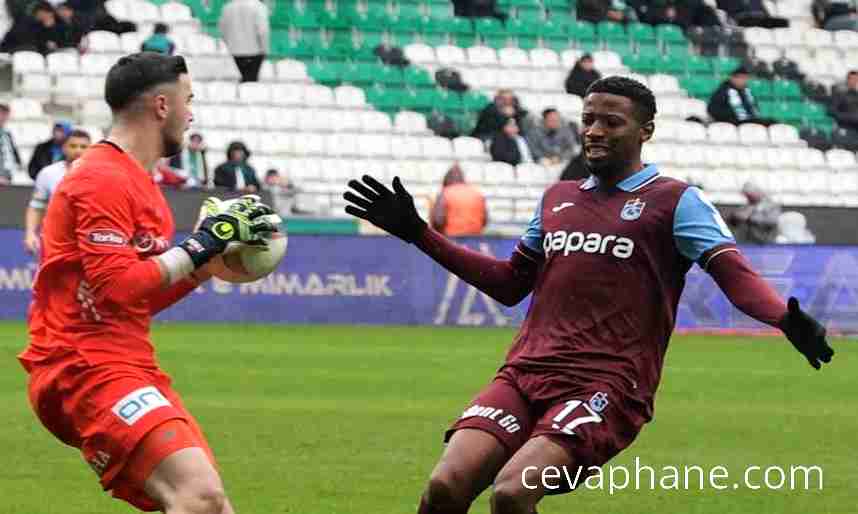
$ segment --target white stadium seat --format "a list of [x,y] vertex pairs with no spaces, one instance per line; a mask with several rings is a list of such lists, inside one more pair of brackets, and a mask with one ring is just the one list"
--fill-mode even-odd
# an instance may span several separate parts
[[409,134],[422,134],[428,131],[426,119],[424,115],[420,113],[409,111],[401,111],[396,114],[394,122],[395,130],[396,132]]
[[464,50],[456,46],[446,45],[435,47],[435,54],[438,63],[443,66],[452,66],[454,67],[463,65],[467,63],[467,58]]
[[467,49],[467,57],[470,65],[475,66],[497,66],[499,63],[497,53],[493,48],[485,46],[475,46]]
[[436,62],[436,58],[434,50],[430,46],[420,43],[414,43],[405,47],[404,52],[406,57],[414,64],[431,64]]
[[517,67],[524,68],[529,67],[530,63],[527,52],[519,48],[513,48],[509,47],[507,48],[503,48],[498,51],[498,56],[500,65],[507,68],[513,68]]
[[362,108],[366,106],[366,100],[365,95],[362,89],[352,86],[338,86],[334,92],[336,104],[340,107],[347,108]]
[[464,160],[479,160],[487,158],[484,144],[480,139],[471,137],[463,136],[465,137],[458,137],[453,140],[453,147],[456,158]]

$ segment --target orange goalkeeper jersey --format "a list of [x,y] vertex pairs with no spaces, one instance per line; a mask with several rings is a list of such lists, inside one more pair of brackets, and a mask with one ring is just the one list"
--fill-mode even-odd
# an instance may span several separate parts
[[19,358],[27,370],[57,349],[73,349],[92,365],[110,362],[120,362],[146,367],[156,367],[149,331],[154,299],[161,290],[161,274],[157,264],[148,258],[168,250],[174,231],[174,223],[171,211],[161,191],[150,175],[134,158],[111,143],[102,142],[93,146],[72,165],[50,203],[43,224],[43,246],[39,269],[34,284],[29,316],[30,344]]

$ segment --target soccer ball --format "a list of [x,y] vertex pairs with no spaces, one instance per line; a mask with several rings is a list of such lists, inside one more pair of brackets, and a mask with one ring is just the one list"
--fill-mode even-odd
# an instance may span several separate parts
[[274,232],[264,237],[268,247],[257,247],[239,243],[231,244],[224,253],[213,258],[207,266],[212,275],[224,281],[234,283],[243,283],[256,281],[275,271],[285,256],[287,247],[288,238],[286,234],[279,232]]

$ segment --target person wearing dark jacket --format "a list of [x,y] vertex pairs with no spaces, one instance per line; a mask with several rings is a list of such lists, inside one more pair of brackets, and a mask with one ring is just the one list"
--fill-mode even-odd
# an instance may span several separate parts
[[28,165],[28,172],[30,176],[34,180],[40,171],[47,166],[64,158],[62,147],[66,139],[71,132],[72,128],[70,124],[66,122],[57,122],[54,126],[52,132],[52,138],[37,145],[34,150],[30,161]]
[[858,131],[858,70],[852,70],[847,75],[846,89],[841,92],[834,95],[832,106],[832,114],[841,127],[854,131]]
[[731,73],[728,80],[724,81],[718,89],[714,92],[709,101],[707,111],[714,121],[730,123],[736,125],[746,123],[755,123],[768,126],[775,122],[760,116],[756,101],[747,85],[750,75],[745,67],[740,67]]
[[214,185],[217,187],[223,187],[235,192],[252,193],[259,191],[260,187],[256,174],[256,170],[247,163],[250,153],[246,146],[241,141],[235,141],[229,144],[227,151],[227,161],[221,164],[215,169],[214,176]]
[[492,140],[490,147],[490,153],[493,161],[498,162],[503,162],[515,166],[522,163],[528,163],[533,162],[532,154],[526,139],[520,135],[520,131],[517,123],[514,118],[509,118],[504,125],[502,130],[498,132]]
[[32,16],[18,20],[5,35],[0,46],[0,51],[7,52],[12,52],[25,50],[38,52],[46,55],[61,48],[66,38],[66,30],[62,21],[58,19],[53,7],[50,3],[42,1],[36,4],[32,10]]
[[567,93],[583,97],[587,89],[592,83],[601,78],[601,74],[594,67],[594,62],[591,54],[587,53],[580,57],[567,77],[565,83],[565,88]]
[[82,21],[77,15],[72,7],[67,3],[62,3],[56,6],[56,14],[62,27],[63,34],[63,38],[60,44],[60,48],[72,48],[80,50],[83,48],[81,44],[86,33],[86,29]]
[[767,28],[776,28],[789,26],[789,21],[785,19],[771,16],[765,6],[762,0],[717,0],[717,7],[726,12],[739,26],[755,26]]
[[509,118],[514,118],[520,128],[523,124],[528,114],[526,110],[522,108],[511,90],[503,89],[498,91],[493,102],[489,104],[480,112],[476,126],[472,132],[472,136],[480,139],[486,141],[495,136],[502,128]]

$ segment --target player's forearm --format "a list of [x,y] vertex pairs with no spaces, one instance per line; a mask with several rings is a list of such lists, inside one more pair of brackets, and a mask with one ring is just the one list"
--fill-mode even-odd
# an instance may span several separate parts
[[176,303],[192,292],[203,282],[210,278],[210,274],[201,270],[197,270],[196,272],[165,289],[158,290],[149,300],[151,314],[154,315],[168,308]]
[[36,233],[43,217],[45,211],[31,207],[27,207],[25,215],[25,229],[27,233]]
[[415,243],[417,247],[449,271],[493,298],[505,305],[512,306],[524,299],[533,289],[538,269],[537,257],[525,255],[526,249],[517,248],[509,260],[501,260],[472,250],[448,239],[434,229],[427,228],[419,240]]
[[757,273],[753,270],[745,257],[737,251],[729,250],[713,257],[706,269],[734,306],[747,315],[762,322],[777,328],[787,311],[785,303],[774,289]]

